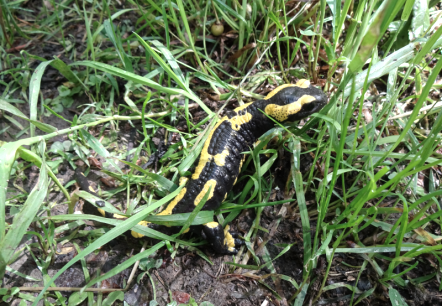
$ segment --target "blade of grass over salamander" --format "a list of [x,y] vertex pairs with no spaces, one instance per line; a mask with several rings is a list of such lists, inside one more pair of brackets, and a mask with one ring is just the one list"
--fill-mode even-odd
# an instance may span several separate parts
[[200,211],[192,215],[195,212],[189,213],[184,213],[169,215],[151,215],[145,218],[145,220],[154,223],[161,225],[164,225],[169,227],[174,226],[180,226],[184,228],[185,231],[189,226],[200,225],[207,223],[212,222],[214,217],[214,211]]
[[[189,216],[186,222],[182,227],[178,234],[175,235],[176,237],[180,235],[186,230],[188,229],[194,220],[196,216],[200,211],[203,207],[209,197],[211,190],[212,190],[212,186],[211,185],[201,200]],[[213,215],[213,210],[212,213]]]
[[[88,220],[95,221],[113,226],[119,229],[123,221],[121,220],[86,214],[70,214],[68,215],[62,215],[48,216],[43,218],[55,221],[77,221]],[[131,230],[150,238],[161,240],[166,240],[179,243],[188,246],[197,246],[203,243],[192,243],[178,239],[176,237],[167,235],[142,225],[136,224]],[[184,213],[186,214],[181,214],[166,216],[151,215],[144,218],[147,221],[151,221],[161,225],[172,226],[183,226],[190,215],[190,213]],[[209,211],[199,211],[191,225],[199,225],[213,221],[213,212]],[[123,232],[119,232],[120,236]]]

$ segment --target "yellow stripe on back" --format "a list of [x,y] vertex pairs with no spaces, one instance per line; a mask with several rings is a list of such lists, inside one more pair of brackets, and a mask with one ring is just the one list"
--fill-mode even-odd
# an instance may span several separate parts
[[216,222],[209,222],[203,225],[207,226],[209,228],[216,228],[219,224]]
[[[192,175],[192,180],[197,180],[202,172],[207,163],[213,160],[217,166],[225,166],[225,159],[230,153],[228,149],[224,149],[222,153],[214,155],[209,154],[208,149],[213,138],[213,135],[217,129],[222,123],[226,121],[230,122],[232,129],[236,131],[240,130],[242,125],[247,123],[251,121],[253,117],[250,113],[246,111],[246,113],[242,115],[237,115],[229,119],[226,115],[218,122],[210,133],[204,144],[203,149],[202,149],[199,162],[195,169],[195,171]],[[238,112],[246,108],[246,107],[252,103],[249,103],[234,109]]]
[[251,103],[247,103],[234,109],[235,112],[238,112],[246,108],[254,102],[249,102]]
[[228,116],[225,116],[218,122],[210,133],[204,144],[203,148],[200,155],[200,159],[198,164],[195,169],[195,171],[192,175],[192,180],[197,180],[202,172],[204,168],[204,167],[209,160],[209,158],[212,158],[212,155],[208,153],[208,148],[210,144],[210,141],[213,137],[213,135],[216,130],[224,121],[228,120]]
[[171,215],[173,209],[184,196],[186,193],[187,189],[185,188],[183,188],[178,195],[174,198],[172,202],[170,202],[167,206],[162,212],[158,213],[158,215]]
[[269,93],[264,99],[267,100],[269,99],[281,91],[282,89],[290,87],[296,87],[296,85],[294,84],[285,84],[283,85],[282,85],[276,88]]
[[250,113],[246,112],[246,114],[242,115],[238,115],[233,117],[230,119],[227,120],[231,122],[231,126],[233,130],[238,131],[240,130],[242,124],[246,123],[251,121],[253,116]]
[[211,187],[210,193],[207,199],[207,201],[213,197],[215,188],[217,183],[216,180],[212,179],[211,179],[206,182],[201,191],[196,197],[194,203],[195,206],[197,206],[203,198],[207,192],[208,192],[210,187]]

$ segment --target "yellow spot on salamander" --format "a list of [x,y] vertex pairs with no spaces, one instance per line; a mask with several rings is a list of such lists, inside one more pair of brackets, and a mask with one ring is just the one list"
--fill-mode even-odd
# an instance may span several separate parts
[[234,251],[235,247],[235,241],[233,237],[230,233],[229,231],[230,227],[231,226],[227,225],[224,230],[224,237],[225,235],[224,241],[224,245],[226,245],[227,246],[229,251],[232,252]]
[[218,224],[217,222],[210,222],[203,225],[207,226],[209,228],[215,228],[219,225]]
[[228,149],[224,149],[222,153],[217,154],[214,156],[214,160],[217,166],[225,166],[225,160],[229,153]]
[[196,197],[194,203],[195,206],[197,206],[203,198],[207,192],[208,192],[210,187],[211,187],[210,193],[207,199],[208,200],[212,198],[213,196],[216,185],[216,180],[212,179],[206,182],[201,191]]
[[105,217],[105,211],[103,209],[99,208],[98,209],[99,213],[104,217]]
[[254,102],[249,102],[251,103],[247,103],[234,109],[235,112],[238,112],[246,108]]
[[299,99],[289,104],[281,106],[274,104],[270,104],[265,107],[265,113],[274,118],[279,122],[283,122],[287,120],[289,116],[298,113],[301,109],[303,104],[307,104],[311,102],[316,101],[315,97],[308,95],[304,95]]
[[[132,230],[131,233],[131,235],[135,238],[141,238],[145,236],[141,234]],[[148,227],[146,226],[151,222],[145,221],[140,221],[138,224],[139,225]]]
[[279,93],[279,92],[285,88],[292,87],[296,87],[296,85],[292,84],[286,84],[279,86],[273,90],[269,93],[268,94],[264,99],[267,100]]
[[233,117],[230,119],[228,120],[231,122],[231,126],[233,130],[238,131],[240,130],[241,126],[242,125],[252,120],[252,116],[250,113],[246,112],[246,114],[242,115],[238,115]]
[[181,177],[179,180],[179,185],[182,186],[186,184],[188,180],[188,178],[186,177]]
[[286,84],[279,86],[270,92],[264,99],[267,100],[269,99],[280,92],[282,90],[285,88],[292,87],[308,88],[310,85],[310,81],[305,79],[301,79],[295,84]]
[[180,192],[167,206],[163,211],[158,214],[159,215],[171,215],[173,209],[177,204],[184,196],[186,193],[187,189],[185,188],[183,188]]
[[118,219],[127,219],[127,217],[123,215],[117,214],[113,214],[113,218]]
[[92,188],[94,187],[90,186],[88,187],[89,191],[90,191],[94,193],[96,193],[96,191]]

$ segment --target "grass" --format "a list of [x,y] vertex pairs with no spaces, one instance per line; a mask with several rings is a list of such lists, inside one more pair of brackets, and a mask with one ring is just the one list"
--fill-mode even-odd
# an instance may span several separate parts
[[[255,279],[284,304],[332,303],[333,298],[342,299],[353,305],[382,295],[394,305],[406,305],[407,291],[427,290],[433,294],[441,288],[440,279],[442,214],[440,204],[439,170],[442,165],[440,147],[442,124],[440,95],[442,5],[439,1],[385,0],[296,2],[264,1],[127,1],[123,9],[107,1],[46,1],[41,10],[23,1],[0,0],[0,108],[3,116],[0,131],[4,140],[0,149],[0,280],[8,272],[28,280],[38,281],[13,269],[13,263],[25,252],[32,255],[41,273],[42,288],[0,288],[4,301],[19,299],[36,304],[43,297],[48,304],[64,304],[66,299],[54,285],[55,279],[78,261],[82,265],[88,289],[69,295],[69,303],[73,305],[87,299],[92,304],[91,286],[121,272],[166,246],[175,257],[179,245],[194,251],[208,262],[212,260],[200,250],[201,243],[159,233],[136,224],[150,215],[179,192],[178,177],[187,175],[198,156],[208,132],[224,109],[236,99],[238,104],[261,97],[262,88],[293,82],[295,78],[308,78],[329,94],[329,105],[303,125],[277,126],[261,137],[260,143],[248,153],[242,171],[243,191],[239,194],[231,193],[215,217],[225,225],[245,210],[253,210],[254,220],[244,237],[246,245],[229,265],[236,274],[248,277],[250,271],[270,271],[271,275]],[[100,193],[105,200],[119,194],[126,199],[129,219],[122,221],[72,213],[76,199],[93,197],[85,192],[68,193],[70,183],[57,179],[58,166],[62,161],[73,168],[77,158],[87,163],[92,153],[107,159],[103,168],[121,184],[116,189]],[[161,240],[99,277],[89,275],[84,257],[131,228],[140,233]],[[49,273],[58,243],[72,242],[85,219],[101,221],[112,229],[91,239],[90,243],[77,247],[79,253],[51,278]],[[157,149],[152,139],[161,127],[179,138],[162,159],[157,172],[147,171],[136,165],[142,149],[150,154]],[[260,242],[261,236],[275,231],[289,217],[300,219],[302,240],[279,245],[279,253],[275,257],[268,245],[272,238]],[[142,122],[141,144],[131,152],[113,148],[118,132],[125,122],[133,125]],[[358,272],[354,282],[328,283],[338,254],[347,254],[357,260],[357,266],[344,262]],[[302,272],[300,276],[278,274],[277,262],[297,245],[302,245]],[[291,173],[283,188],[284,201],[274,201],[275,179],[272,175],[279,160],[284,160]],[[68,81],[58,86],[55,97],[49,98],[42,88],[43,77],[53,68]],[[187,216],[174,216],[162,222],[175,222],[185,227],[213,220],[213,213],[200,212]],[[36,185],[28,193],[19,183],[33,164],[40,169]],[[99,303],[109,305],[123,299],[123,293],[116,289],[103,300],[103,292],[95,290]],[[269,206],[279,213],[271,230],[263,227],[263,210]],[[66,119],[63,112],[78,98],[88,101],[72,119]],[[220,37],[211,36],[210,27],[219,18],[227,31]],[[56,45],[59,51],[47,59],[38,45],[42,43]],[[374,278],[371,289],[361,290],[356,284],[369,273]],[[300,162],[302,154],[312,156],[313,166],[305,173]],[[220,101],[215,108],[208,106],[200,92],[209,93]],[[69,215],[51,215],[52,207],[68,204]],[[61,191],[65,199],[53,204],[48,195]],[[186,121],[186,130],[176,129],[177,117]],[[156,301],[155,285],[148,268],[141,271],[151,280]],[[51,118],[64,120],[63,126],[53,126]],[[290,284],[291,292],[282,291],[281,282]],[[120,163],[129,153],[135,155],[130,162]],[[335,295],[338,288],[349,290],[345,295]],[[64,142],[52,140],[61,135],[68,136]],[[194,119],[196,106],[204,114]],[[122,164],[130,165],[130,172],[122,172]],[[106,210],[120,212],[107,202]],[[27,291],[40,292],[36,298]],[[34,255],[36,247],[43,256]],[[433,269],[423,269],[429,262]]]

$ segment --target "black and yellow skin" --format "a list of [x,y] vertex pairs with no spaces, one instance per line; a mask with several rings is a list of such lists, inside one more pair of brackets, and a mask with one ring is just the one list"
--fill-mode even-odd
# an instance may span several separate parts
[[[290,122],[302,119],[322,109],[327,104],[327,98],[322,91],[312,86],[308,80],[301,80],[295,84],[289,84],[280,86],[268,94],[265,99],[255,101],[239,107],[221,119],[210,133],[204,145],[194,172],[184,188],[158,215],[166,215],[192,212],[210,188],[210,193],[202,210],[217,210],[235,183],[240,171],[244,157],[241,153],[250,149],[259,137],[274,126],[274,122],[269,117],[281,123]],[[203,235],[218,254],[237,254],[237,246],[243,244],[241,240],[235,238],[233,234],[229,232],[229,225],[224,229],[216,222],[211,222],[203,225]],[[157,229],[159,228],[153,224],[144,222],[144,225]],[[133,236],[139,238],[139,234],[132,232]]]

